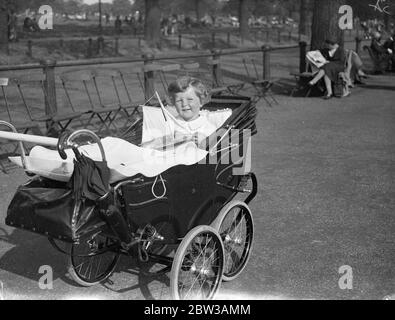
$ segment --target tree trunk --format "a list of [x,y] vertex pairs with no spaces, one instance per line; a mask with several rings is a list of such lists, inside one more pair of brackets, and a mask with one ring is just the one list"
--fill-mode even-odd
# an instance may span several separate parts
[[8,50],[8,0],[0,0],[0,51],[7,52]]
[[248,34],[248,13],[247,0],[239,0],[239,28],[241,40],[242,42],[247,38]]
[[390,29],[390,25],[389,21],[390,23],[389,19],[390,15],[386,14],[384,14],[384,26],[385,30],[389,31]]
[[151,47],[160,47],[160,23],[161,11],[159,7],[159,0],[145,0],[145,39],[147,43]]
[[300,0],[300,11],[299,31],[299,35],[306,35],[307,33],[307,0]]
[[340,6],[344,4],[345,0],[314,0],[313,17],[312,28],[311,49],[316,50],[322,47],[325,40],[328,39],[332,39],[338,43],[339,45],[343,46],[344,42],[344,32],[340,29],[339,24],[339,20],[341,16],[339,14],[339,10]]
[[194,0],[195,8],[196,18],[198,23],[199,23],[202,17],[201,10],[201,0]]

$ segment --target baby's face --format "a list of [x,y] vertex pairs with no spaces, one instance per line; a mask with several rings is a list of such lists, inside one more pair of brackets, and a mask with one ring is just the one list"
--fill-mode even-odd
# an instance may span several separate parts
[[174,104],[176,109],[178,113],[185,121],[189,121],[197,119],[199,116],[199,112],[202,105],[199,98],[196,94],[194,88],[190,87],[184,92],[176,93],[174,97]]

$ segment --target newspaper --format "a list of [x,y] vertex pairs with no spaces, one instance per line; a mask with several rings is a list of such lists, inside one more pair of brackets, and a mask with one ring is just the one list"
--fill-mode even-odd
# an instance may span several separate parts
[[306,55],[306,57],[311,64],[318,68],[322,68],[321,67],[329,62],[322,54],[319,50],[315,50],[317,51],[309,51]]

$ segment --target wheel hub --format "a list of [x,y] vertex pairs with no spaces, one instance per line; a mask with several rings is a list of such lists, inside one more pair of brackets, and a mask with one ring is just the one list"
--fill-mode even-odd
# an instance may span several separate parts
[[232,238],[228,233],[225,237],[224,242],[224,243],[229,245],[233,244],[238,245],[240,246],[242,243],[242,239],[239,237]]
[[193,264],[190,269],[190,271],[196,274],[198,274],[204,276],[208,276],[210,274],[210,270],[205,266],[197,267],[196,264]]

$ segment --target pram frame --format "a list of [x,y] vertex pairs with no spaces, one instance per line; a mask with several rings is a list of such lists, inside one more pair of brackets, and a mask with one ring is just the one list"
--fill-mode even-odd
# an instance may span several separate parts
[[[215,280],[206,298],[212,298],[219,287],[220,279],[227,280],[232,280],[240,274],[246,263],[251,251],[253,234],[252,219],[251,213],[248,208],[248,204],[257,195],[257,180],[255,174],[249,173],[244,177],[252,182],[252,190],[239,186],[240,180],[237,186],[219,182],[216,175],[215,184],[221,188],[228,190],[230,194],[215,218],[210,225],[198,225],[190,230],[186,234],[171,241],[160,242],[159,238],[151,243],[161,243],[167,245],[174,244],[186,252],[190,243],[202,235],[210,236],[217,245],[219,266],[216,271]],[[105,222],[102,229],[95,229],[72,242],[70,250],[64,250],[57,243],[54,236],[46,234],[53,247],[69,256],[69,273],[77,283],[87,286],[95,284],[105,279],[112,273],[121,254],[133,256],[133,248],[137,248],[139,259],[144,262],[150,261],[166,266],[161,272],[168,272],[171,268],[171,274],[178,280],[178,275],[182,270],[183,261],[187,253],[175,251],[177,255],[173,258],[142,247],[152,240],[143,239],[145,227],[137,232],[131,231],[133,242],[127,247],[122,246],[117,236],[110,232]],[[243,255],[246,257],[235,271],[227,276],[224,272],[224,257],[225,253],[224,244],[225,239],[219,233],[222,222],[232,208],[240,206],[246,209],[245,218],[251,232],[249,243],[245,245],[246,251]],[[114,253],[114,257],[105,273],[93,281],[87,281],[81,278],[73,264],[72,259],[89,258],[107,253]],[[103,148],[98,137],[88,130],[80,130],[71,134],[67,139],[63,138],[59,139],[56,145],[60,155],[64,157],[64,148],[77,145],[72,141],[80,135],[86,134],[92,137],[98,144],[105,161],[105,156]],[[76,253],[78,246],[87,243],[101,233],[113,243],[101,250],[83,254]],[[138,176],[126,179],[109,186],[109,192],[100,200],[111,199],[115,205],[119,199],[118,194],[122,187],[128,184],[138,184],[142,178]],[[172,297],[177,299],[182,297],[178,291],[178,284],[171,278]],[[238,192],[249,194],[243,202],[233,200]],[[220,141],[235,125],[229,122],[225,127],[225,132]],[[80,204],[76,203],[74,209],[73,220],[78,213]],[[68,242],[61,238],[56,238],[64,242]],[[22,145],[21,154],[25,153]],[[231,164],[228,169],[238,164]],[[170,201],[167,199],[158,199],[162,201]],[[254,116],[254,110],[250,113]],[[236,122],[240,120],[236,117]]]

